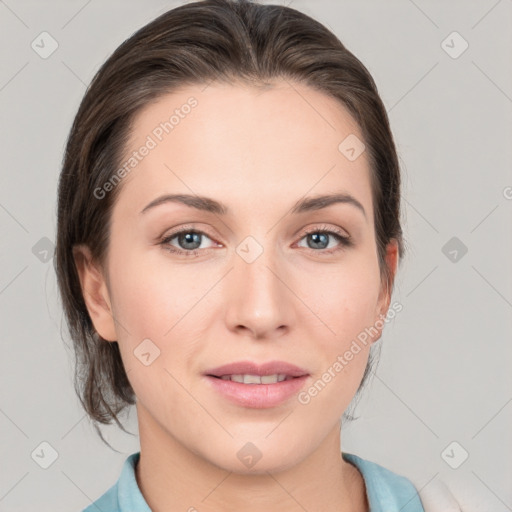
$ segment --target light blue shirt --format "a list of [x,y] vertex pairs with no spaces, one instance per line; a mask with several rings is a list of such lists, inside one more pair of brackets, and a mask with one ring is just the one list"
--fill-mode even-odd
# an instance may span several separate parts
[[[363,476],[365,483],[370,512],[424,512],[420,498],[412,482],[405,477],[391,471],[378,464],[353,454],[343,452],[342,456],[344,460],[356,466]],[[140,451],[129,455],[124,464],[118,481],[82,512],[151,512],[138,486],[135,475],[135,467],[140,455]]]

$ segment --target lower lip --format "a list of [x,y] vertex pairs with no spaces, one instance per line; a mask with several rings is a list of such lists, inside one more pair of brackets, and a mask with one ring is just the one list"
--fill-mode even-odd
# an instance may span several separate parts
[[241,406],[253,408],[268,408],[277,406],[283,403],[300,390],[304,385],[309,375],[308,375],[270,384],[246,384],[214,377],[206,376],[207,381],[220,393],[229,400]]

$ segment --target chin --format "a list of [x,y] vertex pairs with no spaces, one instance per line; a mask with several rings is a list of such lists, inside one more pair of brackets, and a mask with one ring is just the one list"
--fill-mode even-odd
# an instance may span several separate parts
[[[242,475],[264,475],[268,473],[276,473],[290,469],[299,463],[299,462],[308,455],[298,450],[296,446],[288,446],[277,440],[277,442],[270,442],[263,439],[252,441],[242,441],[234,439],[219,452],[210,453],[206,455],[207,460],[216,466],[231,472]],[[299,445],[304,449],[304,442]],[[216,444],[217,449],[222,445]]]

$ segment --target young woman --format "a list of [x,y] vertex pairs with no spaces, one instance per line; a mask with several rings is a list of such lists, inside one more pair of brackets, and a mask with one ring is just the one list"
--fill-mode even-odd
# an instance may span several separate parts
[[386,112],[369,72],[324,25],[291,8],[228,0],[204,0],[174,8],[139,30],[115,51],[96,75],[81,104],[69,136],[59,185],[58,230],[55,264],[66,317],[77,355],[76,388],[83,406],[94,422],[110,424],[126,406],[136,404],[141,449],[127,458],[118,481],[85,510],[90,511],[256,511],[419,512],[425,510],[411,481],[377,464],[341,450],[341,422],[352,419],[347,409],[364,387],[387,316],[401,305],[391,304],[394,277],[404,248],[400,223],[400,170]]

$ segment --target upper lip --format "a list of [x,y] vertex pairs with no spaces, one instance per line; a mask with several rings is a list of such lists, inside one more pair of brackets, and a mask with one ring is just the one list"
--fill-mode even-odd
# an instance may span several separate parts
[[245,374],[256,375],[261,376],[277,374],[283,374],[287,376],[298,377],[310,374],[305,370],[295,365],[282,361],[272,361],[259,364],[249,361],[239,361],[216,367],[206,371],[204,375],[220,377],[224,375]]

